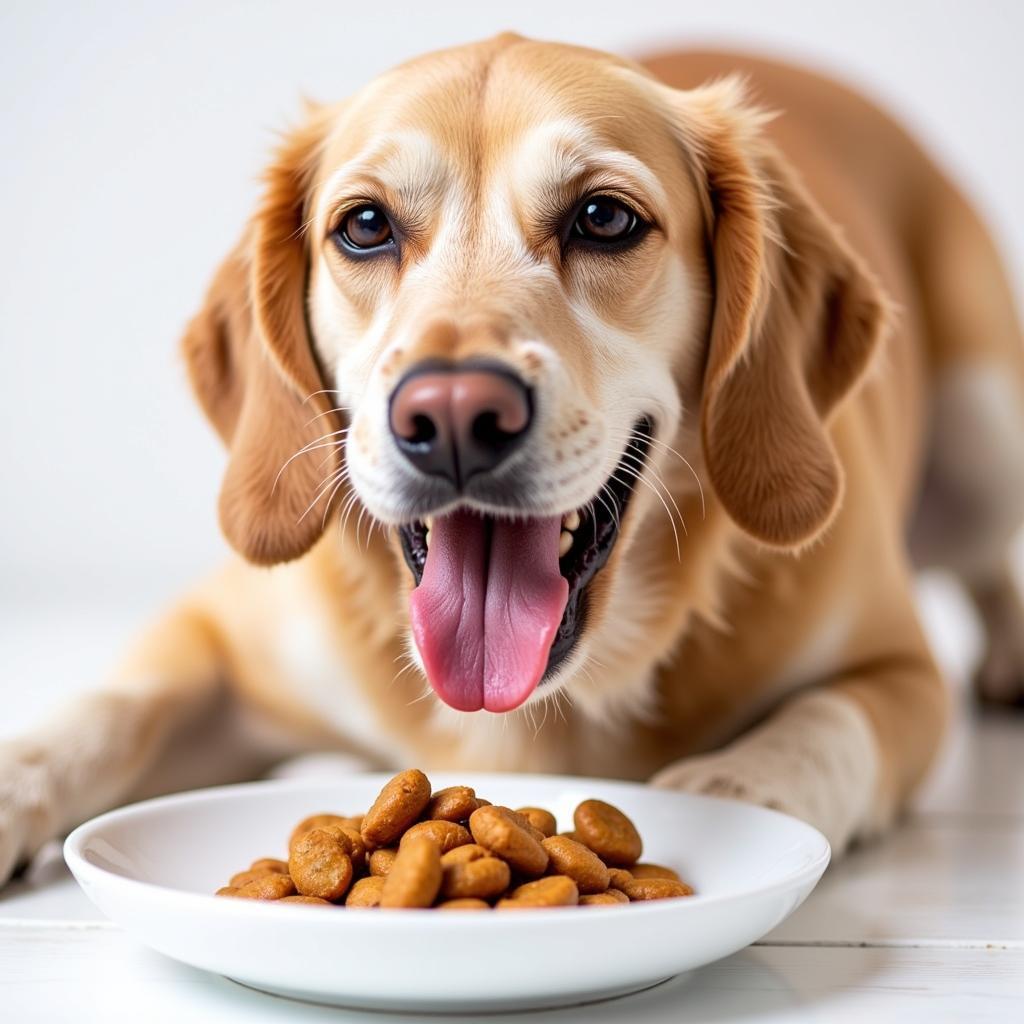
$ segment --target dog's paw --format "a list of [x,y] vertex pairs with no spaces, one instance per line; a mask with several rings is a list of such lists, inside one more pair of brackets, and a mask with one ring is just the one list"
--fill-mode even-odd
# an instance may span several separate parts
[[844,810],[841,793],[831,791],[829,787],[786,764],[774,763],[754,749],[740,748],[681,760],[660,771],[650,781],[654,786],[691,793],[738,800],[785,813],[804,821],[818,829],[829,842],[834,860],[846,850],[854,836],[854,821]]
[[879,765],[876,741],[866,716],[846,697],[833,693],[809,693],[783,707],[758,727],[720,751],[683,759],[667,766],[652,778],[653,785],[695,793],[737,799],[787,813],[812,825],[826,836],[836,857],[855,839],[869,838],[890,824],[888,808],[877,801]]
[[0,742],[0,886],[5,885],[15,871],[22,865],[49,839],[57,835],[59,826],[56,802],[45,750],[33,744],[22,741]]
[[807,818],[807,808],[802,807],[792,785],[768,775],[744,752],[724,752],[692,757],[674,763],[657,773],[650,781],[655,787],[739,800],[779,811],[803,818]]

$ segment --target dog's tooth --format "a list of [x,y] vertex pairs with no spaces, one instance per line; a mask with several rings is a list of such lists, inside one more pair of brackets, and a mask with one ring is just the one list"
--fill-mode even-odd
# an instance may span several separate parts
[[423,520],[424,524],[425,530],[429,532],[433,528],[434,522],[434,516],[428,516]]
[[574,538],[571,532],[563,530],[560,534],[558,552],[559,550],[559,558],[564,557],[569,551],[572,546]]
[[569,531],[574,531],[579,527],[581,520],[579,512],[576,509],[564,515],[562,520],[562,524],[565,529]]

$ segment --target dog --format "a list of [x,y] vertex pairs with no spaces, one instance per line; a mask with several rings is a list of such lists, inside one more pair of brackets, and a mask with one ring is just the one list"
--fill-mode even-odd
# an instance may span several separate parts
[[272,158],[259,206],[186,331],[182,350],[199,403],[228,449],[218,517],[238,557],[192,591],[138,643],[108,684],[32,735],[0,746],[0,879],[48,840],[103,809],[152,792],[252,778],[300,751],[335,749],[375,768],[530,770],[619,777],[776,807],[816,825],[839,852],[888,828],[925,774],[942,739],[949,699],[914,610],[914,568],[936,564],[955,571],[977,603],[988,638],[976,685],[984,698],[1011,704],[1024,695],[1024,615],[1007,566],[1009,542],[1024,517],[1024,348],[1009,286],[988,234],[964,199],[901,127],[857,94],[805,70],[731,54],[679,51],[637,64],[598,52],[504,36],[411,60],[335,106],[312,105]]

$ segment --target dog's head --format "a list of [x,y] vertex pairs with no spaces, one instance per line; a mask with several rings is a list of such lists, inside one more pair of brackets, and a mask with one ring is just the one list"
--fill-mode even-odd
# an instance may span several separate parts
[[572,680],[622,622],[608,621],[611,596],[628,588],[629,549],[652,544],[682,507],[700,508],[694,467],[711,486],[706,497],[748,535],[773,546],[800,546],[826,527],[840,500],[842,475],[825,427],[826,416],[864,368],[884,318],[879,292],[761,134],[763,119],[730,80],[685,93],[667,88],[633,65],[595,52],[504,37],[404,64],[338,107],[316,108],[285,142],[268,173],[266,193],[239,248],[223,266],[184,342],[194,386],[231,452],[219,508],[227,538],[249,560],[267,564],[298,557],[318,538],[328,517],[359,511],[388,526],[409,567],[409,625],[422,667],[441,699],[461,710],[507,711]]

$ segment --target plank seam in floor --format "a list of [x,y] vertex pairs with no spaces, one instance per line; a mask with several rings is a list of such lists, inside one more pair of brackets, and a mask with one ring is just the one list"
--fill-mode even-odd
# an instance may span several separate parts
[[876,939],[852,940],[829,939],[813,940],[765,940],[753,943],[753,947],[854,948],[907,949],[991,950],[1024,950],[1024,940],[1009,939],[1005,940],[947,939],[919,939],[880,938]]

